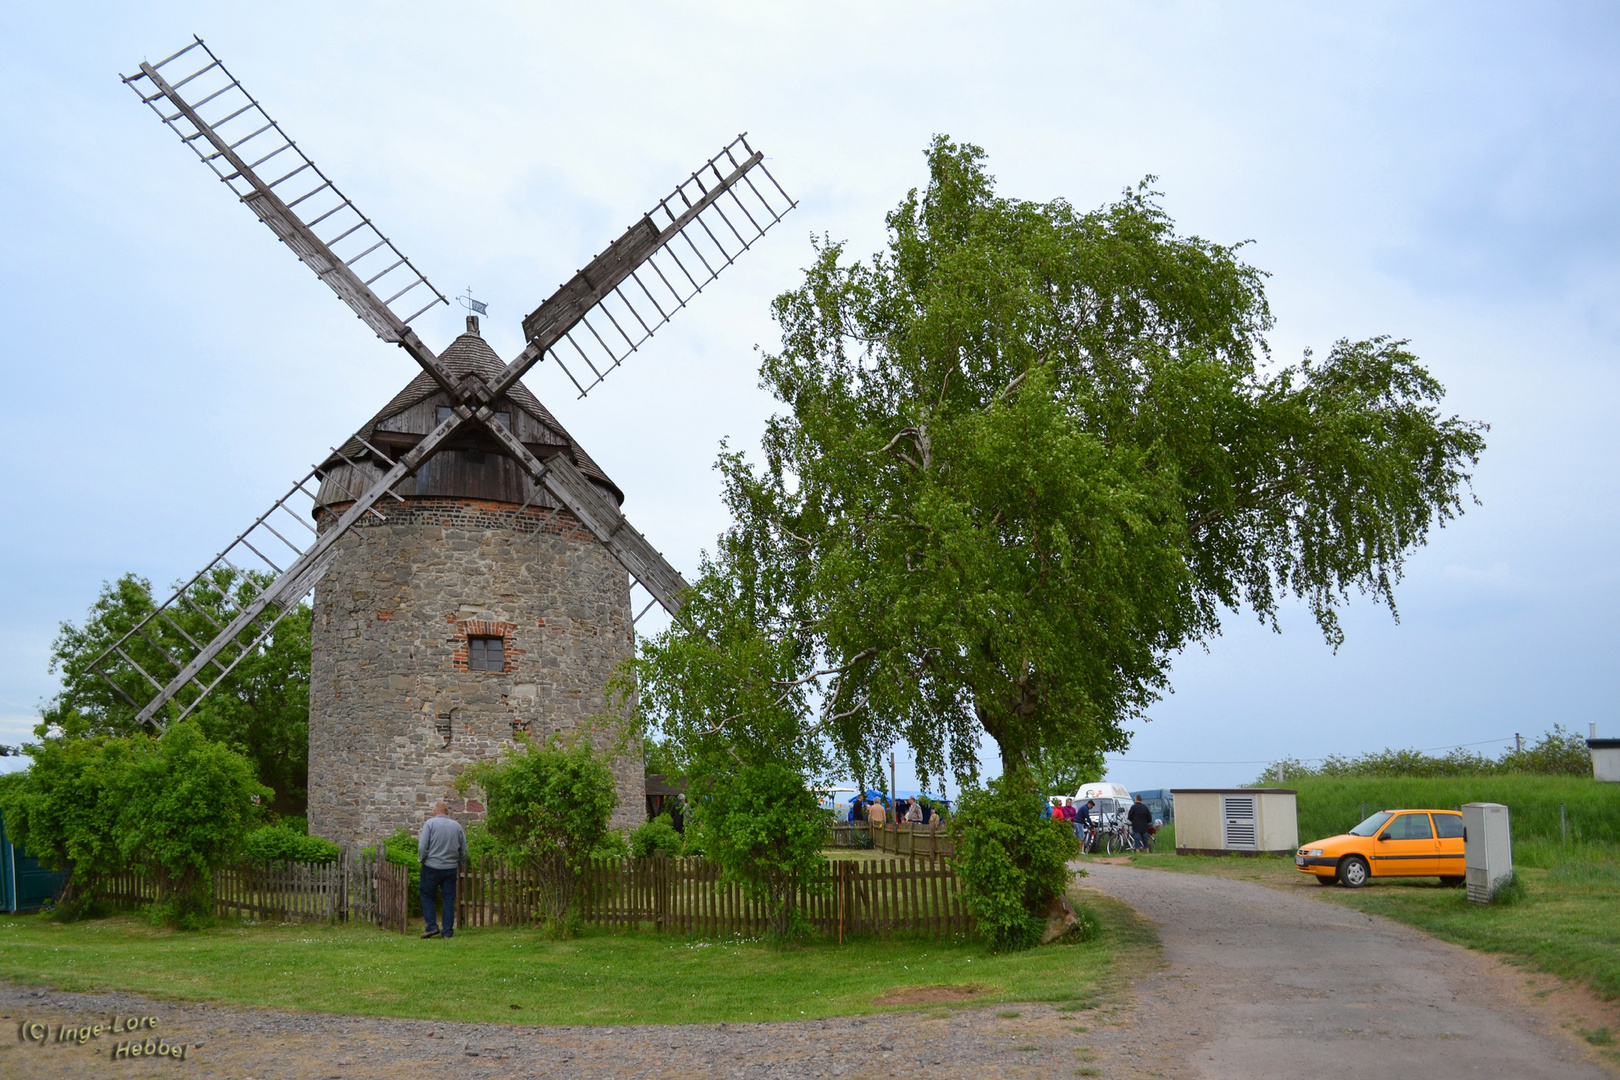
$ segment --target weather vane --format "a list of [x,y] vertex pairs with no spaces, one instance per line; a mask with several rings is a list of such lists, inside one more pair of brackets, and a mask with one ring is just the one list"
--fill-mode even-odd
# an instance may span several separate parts
[[487,315],[487,302],[477,300],[472,297],[471,289],[468,285],[465,295],[457,297],[458,302],[472,314]]

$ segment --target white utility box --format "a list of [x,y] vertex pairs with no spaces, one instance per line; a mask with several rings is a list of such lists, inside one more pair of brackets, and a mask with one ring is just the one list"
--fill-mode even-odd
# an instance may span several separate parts
[[1586,741],[1591,754],[1594,779],[1600,782],[1620,782],[1620,739],[1610,738],[1599,739],[1594,736]]
[[1176,810],[1176,854],[1201,855],[1255,854],[1266,853],[1292,855],[1298,846],[1296,791],[1292,789],[1260,788],[1232,788],[1228,789],[1173,789],[1172,794]]
[[1469,902],[1486,904],[1492,901],[1496,892],[1513,874],[1509,807],[1494,803],[1469,803],[1461,806],[1464,829],[1466,892]]

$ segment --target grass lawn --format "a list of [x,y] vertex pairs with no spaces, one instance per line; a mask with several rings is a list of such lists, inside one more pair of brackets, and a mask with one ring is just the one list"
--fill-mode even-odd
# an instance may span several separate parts
[[1468,904],[1464,889],[1440,886],[1434,878],[1382,879],[1358,890],[1317,887],[1285,857],[1227,858],[1160,855],[1131,857],[1133,865],[1184,872],[1207,873],[1309,892],[1315,897],[1408,923],[1444,940],[1510,958],[1567,979],[1583,982],[1606,1000],[1620,1000],[1620,862],[1612,848],[1601,851],[1592,845],[1570,846],[1573,857],[1552,860],[1548,869],[1519,864],[1517,874],[1525,886],[1525,900],[1512,906]]
[[976,1002],[1067,1001],[1085,1005],[1109,997],[1111,964],[1122,956],[1139,956],[1155,948],[1152,932],[1122,904],[1090,892],[1082,900],[1103,927],[1094,941],[996,956],[974,941],[934,939],[812,943],[796,950],[776,951],[752,941],[702,941],[643,933],[589,933],[568,943],[548,941],[535,931],[492,928],[459,931],[452,941],[426,940],[356,925],[245,926],[186,933],[155,929],[131,915],[75,924],[55,924],[33,916],[0,916],[0,977],[18,984],[44,984],[67,991],[124,990],[165,998],[221,1001],[240,1005],[474,1022],[601,1025],[795,1020],[905,1008],[882,999],[925,987],[953,987]]

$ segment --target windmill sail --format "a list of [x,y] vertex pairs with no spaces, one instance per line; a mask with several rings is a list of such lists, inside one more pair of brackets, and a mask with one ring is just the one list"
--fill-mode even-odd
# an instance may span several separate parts
[[[277,626],[317,584],[329,564],[336,543],[363,515],[385,516],[375,505],[386,495],[401,498],[392,490],[466,421],[454,413],[397,462],[368,446],[390,468],[364,492],[343,492],[354,501],[330,511],[336,519],[322,532],[310,523],[323,505],[319,501],[319,485],[331,477],[327,469],[313,467],[205,566],[89,664],[124,702],[138,709],[137,722],[159,726],[158,711],[174,700],[176,719],[182,719],[239,664],[265,643]],[[195,632],[199,616],[216,632],[204,642]]]
[[308,157],[229,72],[199,37],[192,44],[156,64],[142,63],[138,74],[123,79],[200,160],[384,341],[401,344],[442,383],[446,380],[442,367],[409,328],[409,322],[436,304],[449,302]]
[[536,309],[522,322],[529,349],[514,363],[508,381],[513,381],[544,355],[557,363],[584,397],[680,309],[797,205],[769,172],[762,155],[740,134]]

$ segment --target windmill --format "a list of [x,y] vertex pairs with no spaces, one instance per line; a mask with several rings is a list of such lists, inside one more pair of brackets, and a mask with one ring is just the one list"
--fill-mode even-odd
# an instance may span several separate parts
[[[519,379],[543,359],[554,362],[584,397],[795,205],[742,135],[727,145],[521,321],[526,346],[508,363],[483,342],[473,313],[464,334],[438,354],[412,329],[411,322],[446,299],[252,98],[199,37],[184,49],[123,79],[216,176],[383,340],[401,347],[422,370],[371,421],[328,453],[198,572],[90,664],[151,731],[189,714],[313,592],[310,828],[334,839],[369,837],[415,822],[467,761],[490,755],[536,722],[544,733],[580,724],[599,706],[607,673],[633,646],[633,625],[655,604],[676,613],[686,582],[619,510],[622,493]],[[639,763],[621,762],[621,815],[639,803]]]

